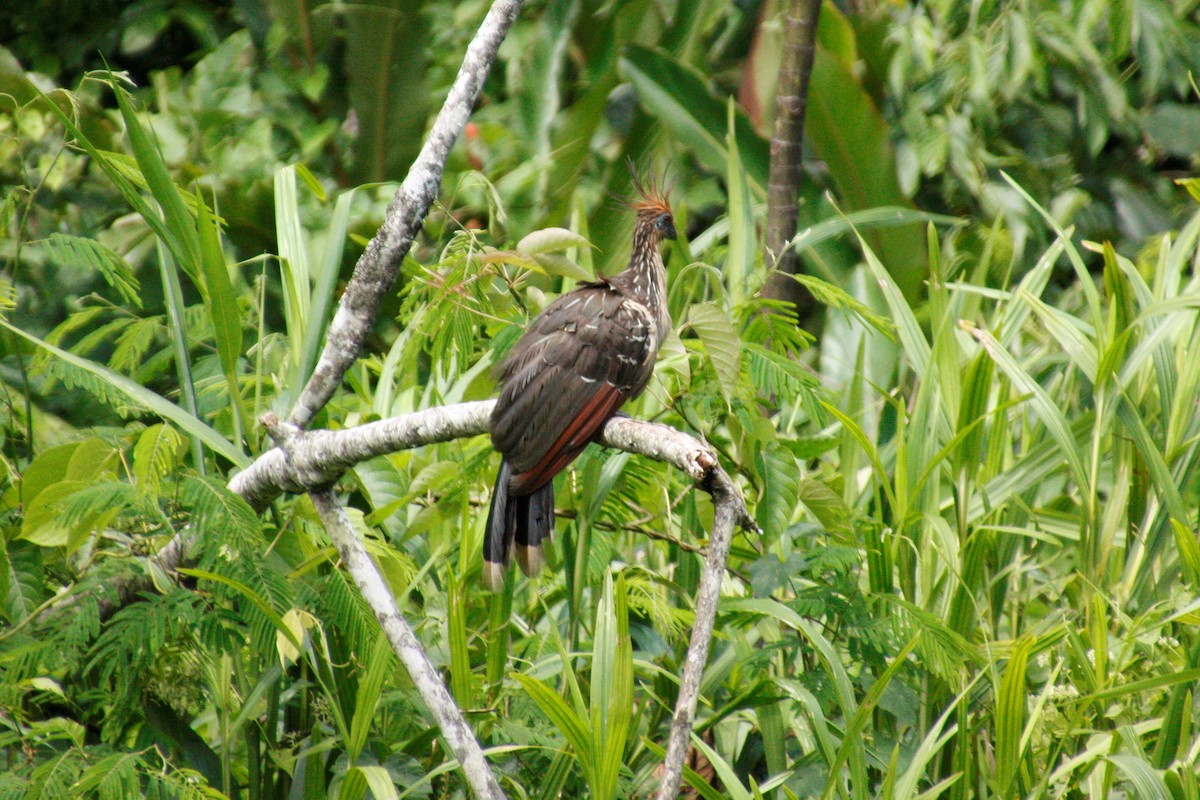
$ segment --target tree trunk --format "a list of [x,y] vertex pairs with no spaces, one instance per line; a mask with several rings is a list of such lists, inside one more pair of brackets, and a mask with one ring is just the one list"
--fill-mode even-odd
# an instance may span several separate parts
[[803,175],[802,164],[803,136],[808,87],[815,53],[815,43],[821,0],[792,0],[785,21],[784,42],[776,93],[776,112],[770,150],[770,165],[768,185],[767,264],[773,269],[763,290],[767,298],[787,301],[793,304],[800,320],[812,311],[813,299],[798,283],[789,277],[797,272],[799,261],[790,243],[796,233],[798,209],[798,192]]

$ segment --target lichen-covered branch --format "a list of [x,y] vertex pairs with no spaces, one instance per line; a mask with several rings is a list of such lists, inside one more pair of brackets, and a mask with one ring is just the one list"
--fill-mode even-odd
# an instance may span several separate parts
[[523,0],[496,0],[469,46],[456,79],[418,157],[389,205],[383,223],[360,258],[327,331],[325,347],[311,377],[298,398],[288,420],[295,425],[305,428],[338,388],[346,371],[355,361],[367,336],[374,326],[380,301],[393,285],[400,266],[438,193],[447,156],[464,127],[500,46],[519,11]]
[[[668,426],[619,417],[607,421],[598,438],[598,443],[672,464],[714,497],[714,521],[696,603],[695,621],[667,748],[659,799],[674,798],[679,787],[698,700],[701,679],[708,657],[722,581],[735,527],[758,530],[736,485],[719,465],[715,452],[697,439]],[[271,418],[263,420],[281,446],[265,454],[230,483],[232,489],[260,506],[281,492],[319,489],[313,496],[329,497],[326,488],[350,465],[384,453],[487,432],[494,400],[434,408],[341,431],[304,431]],[[390,596],[368,596],[364,589],[364,597],[381,621],[400,616]]]
[[437,724],[443,738],[458,761],[475,796],[483,800],[504,800],[505,795],[490,768],[475,736],[420,644],[413,630],[399,609],[381,574],[358,537],[344,509],[329,490],[311,492],[313,503],[338,552],[344,566],[355,582],[362,596],[374,613],[383,631],[421,696],[423,702]]
[[672,800],[678,796],[695,716],[703,674],[708,658],[714,627],[721,586],[734,532],[738,526],[754,531],[758,528],[748,513],[740,491],[725,472],[717,465],[709,474],[704,488],[711,493],[714,504],[714,519],[708,547],[708,556],[702,572],[696,600],[694,626],[684,665],[684,671],[668,740],[657,800]]

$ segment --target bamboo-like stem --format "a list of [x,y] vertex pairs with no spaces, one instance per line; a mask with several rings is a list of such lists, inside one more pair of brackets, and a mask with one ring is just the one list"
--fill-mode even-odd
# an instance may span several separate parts
[[766,235],[767,260],[773,270],[764,289],[766,297],[788,301],[794,304],[802,320],[810,298],[800,285],[789,277],[798,271],[798,259],[791,242],[796,233],[799,188],[803,179],[802,163],[804,123],[807,106],[808,87],[815,55],[815,43],[821,0],[793,0],[786,15],[782,57],[778,76],[774,130],[770,146],[770,162],[768,182],[768,212]]

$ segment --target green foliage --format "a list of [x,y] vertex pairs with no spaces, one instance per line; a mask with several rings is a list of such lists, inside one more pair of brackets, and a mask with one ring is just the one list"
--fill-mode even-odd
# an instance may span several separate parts
[[[379,317],[367,352],[316,424],[331,428],[494,394],[489,374],[534,314],[575,282],[620,268],[630,237],[625,160],[669,168],[680,239],[666,251],[673,325],[648,392],[627,410],[705,438],[740,484],[764,535],[736,538],[685,779],[700,797],[1196,797],[1198,618],[1197,258],[1200,222],[1186,172],[1195,165],[1196,10],[1163,2],[890,3],[851,13],[824,5],[809,110],[809,161],[796,246],[810,272],[797,278],[824,308],[820,335],[803,333],[789,310],[757,296],[765,277],[760,232],[782,3],[553,1],[524,8],[445,175],[444,190]],[[132,46],[167,49],[176,23],[199,44],[194,56],[131,83],[123,72],[62,73],[67,92],[0,51],[1,262],[0,411],[0,742],[8,756],[3,797],[456,797],[466,789],[305,498],[281,498],[261,517],[226,484],[264,446],[253,422],[265,411],[286,412],[318,359],[336,292],[381,216],[399,180],[486,4],[426,2],[210,8],[134,3],[112,68],[125,69]],[[652,791],[678,688],[710,502],[662,464],[590,448],[558,482],[559,527],[545,575],[490,598],[476,589],[481,528],[496,463],[486,436],[387,455],[355,466],[336,488],[396,597],[515,797],[642,797]],[[84,57],[26,29],[12,46],[33,66],[68,69]],[[191,542],[185,569],[167,575],[153,556],[181,536]]]

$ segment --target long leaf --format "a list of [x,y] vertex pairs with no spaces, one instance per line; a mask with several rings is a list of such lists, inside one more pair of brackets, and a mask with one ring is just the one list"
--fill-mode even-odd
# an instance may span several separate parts
[[200,246],[195,219],[182,198],[180,190],[172,180],[156,145],[138,119],[128,94],[111,73],[109,79],[129,137],[131,149],[151,194],[162,210],[163,218],[171,235],[165,239],[178,263],[198,286],[204,286],[200,271]]
[[[234,420],[241,431],[248,430],[250,422],[238,381],[238,362],[241,356],[243,341],[241,318],[232,282],[229,277],[216,223],[203,198],[197,196],[197,222],[201,262],[205,278],[206,293],[205,304],[212,322],[218,356],[226,382],[226,387],[235,411]],[[240,446],[243,437],[238,435],[235,442]]]
[[101,365],[58,348],[0,319],[0,326],[23,338],[68,364],[92,374],[132,402],[173,423],[184,432],[199,439],[208,447],[240,468],[248,467],[249,459],[235,448],[229,441],[195,416],[184,411],[169,401],[132,380]]
[[[629,46],[621,60],[621,69],[633,85],[643,106],[666,125],[677,139],[692,150],[708,170],[719,174],[725,172],[728,158],[725,141],[727,107],[725,98],[720,98],[710,91],[703,75],[663,52],[639,46]],[[747,118],[740,111],[735,113],[735,136],[739,152],[738,159],[743,166],[757,196],[763,197],[768,176],[769,156],[767,143],[755,133]]]

